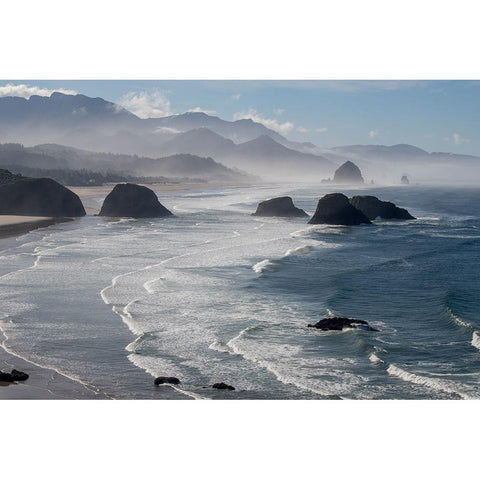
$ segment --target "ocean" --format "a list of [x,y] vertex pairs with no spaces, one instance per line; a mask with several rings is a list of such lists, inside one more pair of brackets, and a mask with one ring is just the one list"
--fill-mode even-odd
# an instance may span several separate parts
[[[77,382],[99,398],[138,399],[165,398],[165,392],[197,399],[465,399],[480,398],[480,315],[477,307],[480,296],[480,191],[479,187],[399,186],[334,187],[330,185],[268,185],[160,192],[159,199],[176,217],[153,219],[109,219],[91,216],[37,230],[20,237],[0,240],[0,335],[7,350],[37,365],[51,369]],[[278,196],[291,195],[296,206],[312,214],[321,195],[333,192],[374,195],[408,209],[418,219],[410,221],[374,221],[374,225],[349,227],[308,225],[307,220],[251,217],[259,201]],[[340,332],[321,332],[306,326],[326,316],[345,316],[368,321],[378,332],[353,329]],[[155,376],[177,376],[182,382],[177,386],[153,386]],[[219,381],[235,386],[235,391],[216,391],[209,386]]]

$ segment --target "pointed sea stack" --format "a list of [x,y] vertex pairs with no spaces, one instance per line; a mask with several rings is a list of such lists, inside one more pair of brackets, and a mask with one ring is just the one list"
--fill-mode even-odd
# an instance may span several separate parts
[[362,212],[371,220],[373,220],[379,217],[385,219],[389,219],[410,220],[415,219],[406,209],[400,208],[390,202],[381,201],[377,197],[371,196],[355,196],[350,199],[350,203],[356,208]]
[[349,225],[371,224],[370,220],[359,210],[352,205],[346,196],[340,193],[334,193],[326,195],[319,200],[315,213],[308,223],[311,224]]
[[275,198],[261,202],[258,204],[256,212],[252,214],[253,216],[274,217],[305,217],[309,215],[303,210],[296,207],[295,206],[291,197],[286,196]]
[[48,178],[31,178],[13,174],[6,170],[0,170],[0,215],[16,215],[35,216],[58,217],[76,217],[85,216],[86,213],[80,198],[73,192],[57,182]]
[[334,174],[333,183],[337,183],[350,184],[354,183],[359,184],[365,183],[360,170],[352,161],[348,161],[343,164],[336,170]]
[[148,218],[170,216],[173,214],[160,203],[155,193],[147,187],[134,184],[127,183],[125,184],[117,184],[105,199],[100,212],[98,216],[115,217]]
[[410,182],[407,175],[403,175],[401,178],[401,184],[408,185],[410,184]]

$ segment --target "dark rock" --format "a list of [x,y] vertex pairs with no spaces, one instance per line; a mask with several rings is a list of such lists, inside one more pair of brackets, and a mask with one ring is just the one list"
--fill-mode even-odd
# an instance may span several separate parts
[[14,381],[24,381],[28,379],[29,377],[29,375],[23,372],[13,369],[11,373],[12,377],[13,377]]
[[348,161],[343,164],[336,170],[334,174],[333,183],[344,183],[348,184],[355,183],[365,183],[360,170],[352,161]]
[[304,217],[308,216],[305,211],[294,206],[293,202],[291,197],[286,196],[271,199],[259,203],[256,212],[252,214],[253,216],[278,217]]
[[369,326],[368,322],[363,320],[359,320],[341,317],[329,317],[321,320],[314,324],[308,324],[308,327],[316,328],[325,331],[335,330],[336,331],[340,331],[346,328],[360,328],[365,330],[374,331],[379,331]]
[[154,384],[158,386],[158,385],[167,384],[174,384],[176,385],[180,383],[180,381],[178,378],[174,377],[158,377],[154,380]]
[[350,203],[359,210],[362,211],[371,221],[379,217],[385,219],[395,219],[408,220],[415,219],[406,209],[400,208],[390,202],[381,201],[376,196],[355,196],[350,199]]
[[122,217],[145,218],[169,216],[173,214],[160,203],[155,193],[147,187],[134,184],[127,183],[125,184],[117,184],[105,199],[99,214],[100,216],[115,217]]
[[234,387],[229,385],[222,382],[218,383],[215,383],[212,387],[212,388],[222,390],[228,390],[232,391],[236,389]]
[[0,381],[7,382],[13,382],[14,380],[12,374],[3,372],[0,372]]
[[401,178],[401,184],[406,184],[406,185],[410,184],[410,182],[407,175],[403,175]]
[[308,223],[311,224],[349,225],[371,224],[370,220],[359,210],[352,205],[346,196],[340,193],[334,193],[332,194],[327,194],[319,200],[315,213]]
[[0,188],[0,215],[23,215],[57,217],[77,217],[86,215],[83,205],[79,197],[74,193],[54,180],[47,178],[30,178],[12,174],[7,170],[3,170],[1,175]]

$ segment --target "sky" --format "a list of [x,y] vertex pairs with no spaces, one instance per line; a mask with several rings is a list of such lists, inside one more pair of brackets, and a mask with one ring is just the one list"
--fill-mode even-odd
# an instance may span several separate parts
[[288,80],[282,81],[264,80],[179,80],[157,81],[129,80],[5,80],[0,82],[0,96],[14,95],[28,97],[33,94],[49,95],[54,91],[82,94],[93,97],[100,97],[119,104],[141,117],[158,117],[192,111],[201,111],[229,120],[249,118],[262,123],[292,140],[312,143],[324,147],[355,144],[378,144],[389,145],[404,143],[415,145],[428,151],[443,151],[480,155],[480,81],[464,80],[446,81],[392,80],[338,81],[328,80],[310,81]]

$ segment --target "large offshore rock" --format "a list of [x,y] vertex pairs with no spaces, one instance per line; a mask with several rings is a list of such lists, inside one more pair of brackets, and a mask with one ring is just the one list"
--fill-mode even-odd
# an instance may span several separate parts
[[319,200],[315,213],[308,223],[311,224],[349,225],[371,224],[370,220],[359,210],[352,205],[346,196],[340,193],[334,193],[326,195]]
[[274,217],[305,217],[309,215],[303,210],[296,207],[295,206],[291,197],[286,196],[271,199],[261,202],[258,204],[256,212],[251,215],[255,216]]
[[134,184],[127,183],[125,184],[117,184],[105,199],[99,214],[100,216],[115,217],[122,217],[145,218],[170,216],[173,214],[160,203],[155,193],[147,187]]
[[350,199],[350,203],[365,214],[370,220],[374,220],[376,218],[408,220],[415,219],[406,209],[400,208],[393,203],[379,200],[376,196],[355,196]]
[[343,164],[336,170],[334,174],[333,183],[343,183],[347,184],[356,183],[365,183],[360,170],[357,165],[350,161],[348,161]]

